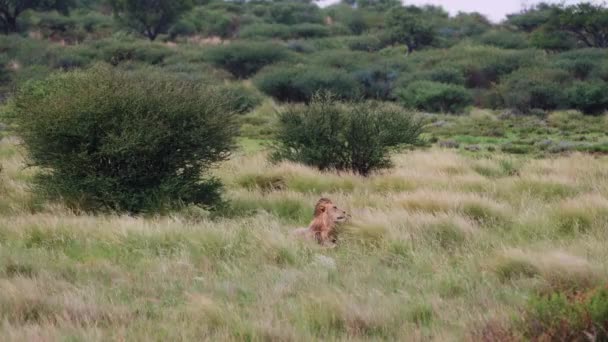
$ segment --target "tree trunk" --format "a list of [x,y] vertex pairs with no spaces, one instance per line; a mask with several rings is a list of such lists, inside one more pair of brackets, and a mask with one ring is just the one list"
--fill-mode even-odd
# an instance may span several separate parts
[[12,17],[13,16],[7,16],[6,19],[6,27],[5,29],[7,33],[14,33],[18,32],[17,21],[17,20],[16,16]]

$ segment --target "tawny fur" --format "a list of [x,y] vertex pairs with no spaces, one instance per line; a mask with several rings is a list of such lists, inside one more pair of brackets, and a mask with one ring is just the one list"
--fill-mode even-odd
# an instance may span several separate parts
[[348,216],[345,211],[337,208],[332,201],[326,198],[321,198],[315,206],[314,213],[314,217],[308,228],[302,228],[294,230],[294,234],[301,237],[309,239],[315,239],[320,245],[329,246],[335,244],[337,238],[335,229],[338,224],[345,221]]

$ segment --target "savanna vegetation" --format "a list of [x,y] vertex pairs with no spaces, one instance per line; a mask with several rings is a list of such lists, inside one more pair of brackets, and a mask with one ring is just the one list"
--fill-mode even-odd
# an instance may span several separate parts
[[[608,197],[608,8],[594,3],[571,5],[537,4],[494,24],[478,12],[449,15],[442,7],[401,5],[397,0],[347,0],[322,7],[310,1],[129,0],[0,0],[0,153],[0,341],[210,340],[285,341],[338,340],[605,341],[608,337]],[[326,196],[353,217],[339,228],[338,247],[330,249],[294,238],[290,232],[311,222],[314,203]]]

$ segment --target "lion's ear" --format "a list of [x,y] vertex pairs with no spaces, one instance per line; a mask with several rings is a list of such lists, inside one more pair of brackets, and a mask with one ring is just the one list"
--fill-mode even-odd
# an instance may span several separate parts
[[323,205],[320,209],[321,212],[325,212],[326,210],[326,209]]

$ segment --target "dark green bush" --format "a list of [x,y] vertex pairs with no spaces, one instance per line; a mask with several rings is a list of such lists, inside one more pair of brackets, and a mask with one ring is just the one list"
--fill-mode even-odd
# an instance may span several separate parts
[[362,89],[362,94],[365,98],[383,100],[394,100],[394,96],[393,93],[399,74],[398,70],[378,64],[354,72],[353,75],[360,84]]
[[530,113],[533,109],[550,110],[564,107],[565,104],[564,85],[570,81],[570,77],[567,72],[556,69],[530,68],[525,68],[513,73],[506,78],[498,89],[506,107],[516,109],[524,113]]
[[238,34],[239,38],[244,39],[266,39],[270,38],[283,39],[288,39],[292,37],[292,33],[290,27],[287,25],[279,24],[275,24],[257,23],[244,26],[240,29]]
[[462,70],[454,66],[448,65],[440,65],[428,70],[420,71],[405,75],[400,81],[406,84],[415,81],[429,81],[442,83],[459,85],[463,86],[465,83],[465,78]]
[[294,25],[290,27],[290,38],[315,38],[326,37],[330,35],[330,31],[329,28],[320,24],[305,23],[301,24]]
[[228,101],[221,92],[159,74],[147,72],[122,72],[106,67],[98,66],[86,71],[75,71],[54,75],[44,81],[28,83],[14,98],[14,119],[28,151],[32,164],[42,169],[35,179],[36,189],[46,196],[63,199],[71,206],[85,210],[110,210],[134,212],[146,212],[169,209],[185,204],[213,205],[219,202],[221,184],[213,178],[202,178],[210,167],[227,158],[237,131],[235,115],[230,112]]
[[285,46],[273,43],[251,42],[236,42],[224,46],[220,46],[209,49],[205,56],[206,60],[225,69],[238,78],[247,78],[258,72],[264,66],[288,59],[290,56],[289,51]]
[[266,94],[280,101],[289,102],[309,102],[317,91],[331,91],[338,99],[353,99],[359,97],[361,93],[360,85],[354,77],[346,72],[341,70],[318,66],[300,66],[287,65],[283,66],[277,66],[261,72],[255,77],[254,82],[259,89]]
[[398,108],[377,103],[344,103],[336,102],[336,98],[326,93],[321,95],[316,95],[310,105],[293,105],[280,114],[275,150],[272,156],[274,160],[289,160],[317,167],[321,170],[349,170],[366,176],[372,171],[391,166],[390,151],[402,145],[416,143],[421,132],[421,123],[409,114]]
[[500,30],[493,30],[485,33],[478,39],[480,43],[487,45],[495,46],[500,48],[507,49],[524,49],[530,47],[530,43],[527,37],[524,33]]
[[534,296],[529,300],[525,314],[519,322],[525,338],[531,340],[588,341],[608,341],[608,289],[600,288],[573,296],[562,293],[556,293],[546,296]]
[[310,63],[315,64],[320,66],[338,68],[350,71],[354,71],[362,67],[367,66],[375,60],[375,56],[373,54],[359,51],[333,49],[331,50],[323,51],[312,56]]
[[364,36],[354,37],[350,38],[347,42],[349,49],[356,51],[375,52],[379,51],[383,48],[389,45],[377,36],[369,35]]
[[244,114],[252,110],[263,102],[263,97],[257,90],[250,87],[247,87],[241,84],[232,84],[219,87],[221,92],[227,97],[229,106],[232,111],[240,114]]
[[574,83],[566,92],[567,97],[570,108],[579,110],[587,114],[600,114],[607,110],[608,110],[608,85],[605,81],[598,80],[582,82],[581,81]]
[[459,113],[463,111],[466,107],[473,104],[473,98],[467,89],[461,86],[450,84],[428,81],[417,81],[411,83],[405,88],[397,91],[397,95],[400,101],[404,106],[430,112],[436,112]]
[[99,57],[105,61],[113,65],[117,65],[123,62],[141,62],[153,65],[161,64],[165,59],[174,53],[171,49],[164,45],[165,44],[131,40],[124,41],[118,40],[105,39],[94,43],[91,47],[97,51]]

